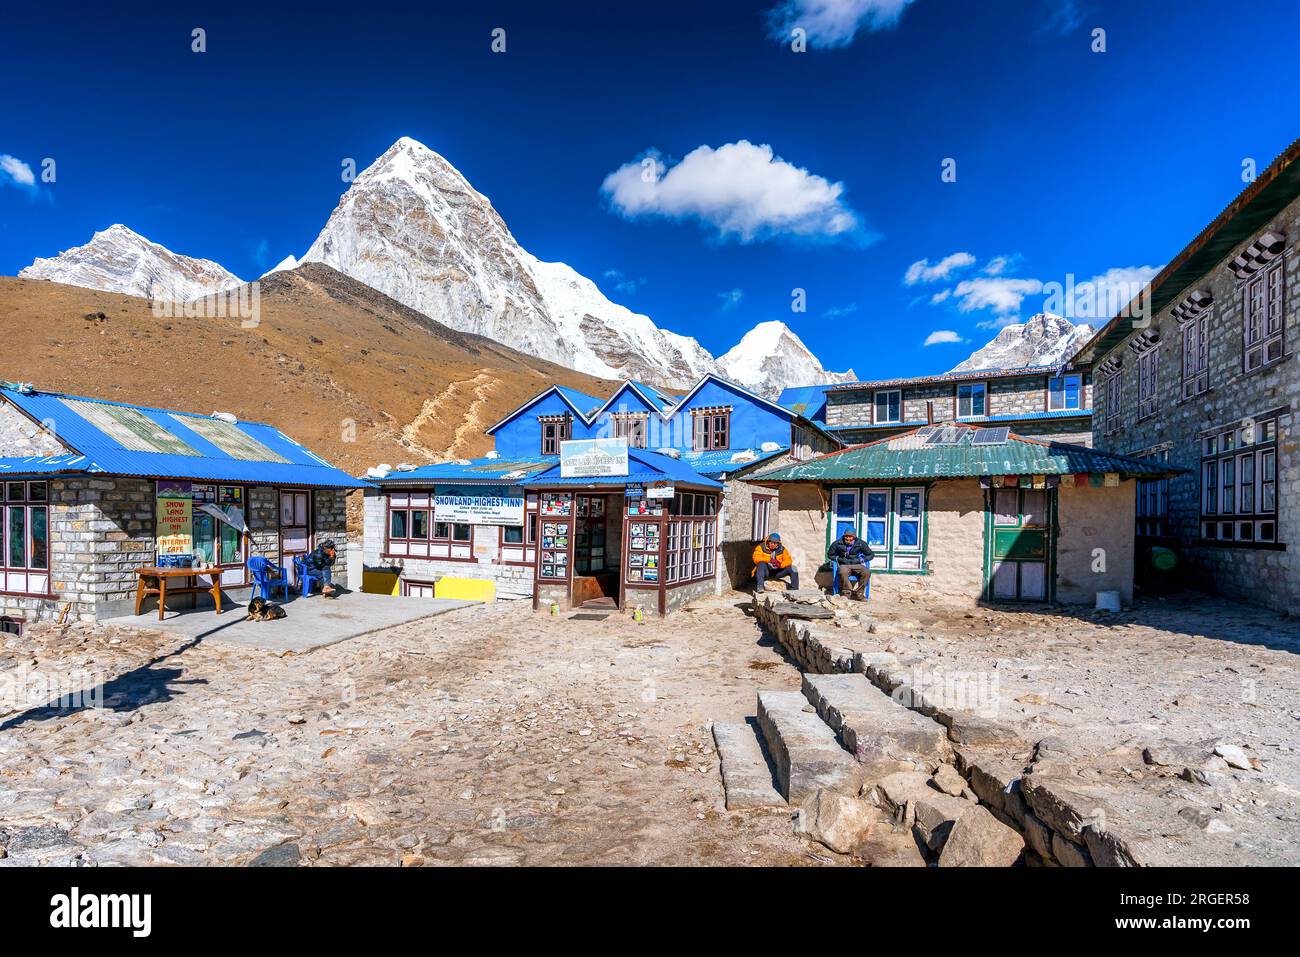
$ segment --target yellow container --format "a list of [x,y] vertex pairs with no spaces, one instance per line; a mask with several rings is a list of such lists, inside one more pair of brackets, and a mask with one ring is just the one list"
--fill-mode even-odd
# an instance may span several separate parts
[[434,591],[435,597],[440,598],[470,600],[489,602],[495,600],[495,583],[488,580],[448,577],[444,577],[436,581]]

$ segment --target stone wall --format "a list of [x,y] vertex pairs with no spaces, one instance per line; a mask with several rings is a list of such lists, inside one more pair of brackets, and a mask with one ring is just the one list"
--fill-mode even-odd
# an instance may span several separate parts
[[1097,591],[1118,590],[1124,603],[1131,603],[1133,592],[1135,499],[1134,482],[1130,480],[1108,488],[1078,488],[1065,483],[1058,491],[1057,600],[1062,603],[1094,605]]
[[802,586],[806,588],[813,586],[817,570],[825,561],[827,545],[827,501],[824,493],[819,485],[812,483],[782,483],[778,500],[779,526],[784,546],[790,550],[794,566],[798,569]]
[[[753,521],[753,496],[758,495],[773,496],[769,513],[769,531],[780,531],[775,489],[732,478],[724,483],[721,519],[719,531],[719,560],[720,582],[725,587],[743,587],[751,580],[753,567],[752,554],[755,543]],[[781,463],[766,463],[765,468],[775,467]]]
[[979,599],[983,586],[984,518],[984,492],[977,478],[933,482],[927,493],[927,541],[926,545],[928,584],[943,592]]
[[382,555],[386,536],[386,493],[379,490],[366,490],[364,501],[364,565],[367,570],[396,573],[404,581],[435,582],[443,576],[494,581],[499,597],[532,597],[534,570],[532,565],[507,564],[501,558],[497,528],[473,525],[472,549],[476,559],[468,561],[459,561],[405,557],[386,557]]
[[313,495],[315,544],[333,539],[337,549],[337,560],[332,572],[333,581],[343,587],[361,587],[359,582],[353,586],[349,584],[345,558],[347,551],[348,541],[347,518],[347,491],[340,489],[317,489]]
[[[1039,374],[987,379],[987,415],[1004,415],[1047,412],[1046,372]],[[934,421],[956,418],[956,381],[922,382],[898,387],[902,393],[902,417],[904,422],[927,422],[928,402],[933,404]],[[826,420],[829,426],[871,425],[875,391],[892,391],[889,386],[879,390],[869,388],[834,390],[827,392]],[[1083,409],[1091,408],[1093,393],[1090,374],[1083,373]],[[1022,434],[1031,434],[1016,428]]]
[[[1157,460],[1186,471],[1169,480],[1169,517],[1172,535],[1178,542],[1184,581],[1282,611],[1300,612],[1300,441],[1295,432],[1294,402],[1300,391],[1300,366],[1294,354],[1300,333],[1300,254],[1293,246],[1300,235],[1300,200],[1296,200],[1226,255],[1212,271],[1190,284],[1188,290],[1209,290],[1213,296],[1209,322],[1208,391],[1188,399],[1182,399],[1181,355],[1183,331],[1169,312],[1181,302],[1181,296],[1154,317],[1146,329],[1135,332],[1097,360],[1119,356],[1121,392],[1118,429],[1104,434],[1105,389],[1099,387],[1095,427],[1097,447],[1125,454],[1152,453]],[[1284,409],[1278,420],[1278,540],[1287,550],[1205,543],[1200,538],[1201,434],[1280,408]],[[1226,265],[1265,231],[1283,232],[1293,245],[1285,254],[1284,357],[1273,365],[1247,373],[1243,369],[1243,285]],[[1137,358],[1127,345],[1137,333],[1154,330],[1159,337],[1157,359],[1157,410],[1154,415],[1138,420]]]

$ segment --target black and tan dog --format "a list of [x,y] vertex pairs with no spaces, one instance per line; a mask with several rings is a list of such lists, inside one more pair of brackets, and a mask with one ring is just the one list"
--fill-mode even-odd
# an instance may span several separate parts
[[283,619],[287,617],[285,610],[280,606],[269,601],[261,596],[253,598],[249,603],[247,616],[245,620],[266,621]]

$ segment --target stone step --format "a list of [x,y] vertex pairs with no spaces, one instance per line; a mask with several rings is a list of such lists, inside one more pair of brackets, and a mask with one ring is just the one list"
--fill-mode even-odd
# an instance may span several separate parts
[[800,804],[818,789],[826,788],[856,795],[861,785],[861,767],[840,745],[833,731],[810,707],[806,698],[798,692],[760,691],[758,695],[758,721],[776,769],[778,789],[790,804]]
[[714,722],[713,732],[720,759],[725,795],[726,810],[785,806],[786,802],[777,788],[774,768],[767,753],[756,719],[752,718],[742,722]]
[[868,782],[906,767],[922,767],[931,771],[940,764],[951,761],[953,754],[946,728],[937,722],[907,708],[881,691],[863,674],[818,674],[804,673],[803,678],[803,693],[825,723],[838,735],[844,746],[865,768]]

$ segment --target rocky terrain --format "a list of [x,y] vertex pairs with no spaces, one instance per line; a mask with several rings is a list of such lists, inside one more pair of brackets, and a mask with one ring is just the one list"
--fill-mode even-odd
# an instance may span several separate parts
[[961,372],[985,369],[1006,369],[1058,365],[1069,359],[1093,334],[1093,328],[1085,323],[1074,324],[1065,318],[1048,313],[1038,313],[1025,322],[1007,326],[1000,330],[996,337],[949,371]]

